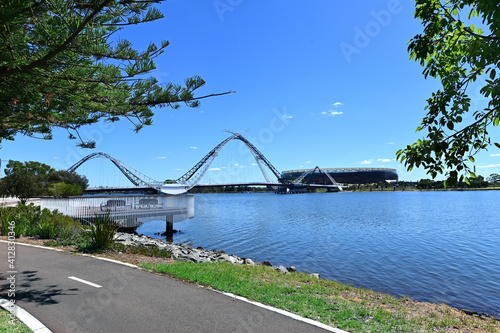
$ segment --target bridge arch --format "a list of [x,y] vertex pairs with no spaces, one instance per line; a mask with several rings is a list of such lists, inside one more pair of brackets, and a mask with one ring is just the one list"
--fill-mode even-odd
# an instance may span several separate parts
[[68,169],[71,172],[76,170],[83,164],[88,161],[95,158],[105,158],[111,161],[125,176],[130,182],[136,186],[146,186],[155,188],[165,193],[177,194],[187,191],[197,185],[206,173],[213,161],[224,146],[232,140],[238,140],[242,141],[252,154],[264,177],[268,183],[274,183],[266,171],[265,166],[269,169],[279,182],[285,185],[292,185],[288,181],[282,178],[281,174],[261,152],[249,141],[239,133],[230,133],[233,134],[221,142],[207,154],[194,166],[182,176],[175,181],[175,184],[167,184],[156,180],[146,175],[123,162],[105,153],[99,152],[93,153],[83,158]]
[[99,158],[105,158],[111,161],[125,176],[130,182],[136,186],[143,186],[158,187],[164,184],[146,175],[123,162],[105,153],[100,152],[96,152],[86,156],[69,168],[68,167],[67,171],[72,172],[79,168],[83,164],[88,161],[92,159]]
[[202,158],[198,163],[176,181],[179,184],[183,184],[188,189],[190,189],[197,185],[206,173],[210,166],[221,150],[226,144],[233,140],[238,140],[242,141],[252,154],[263,175],[267,182],[272,183],[271,179],[263,167],[267,166],[271,171],[278,181],[284,184],[288,182],[282,178],[280,173],[260,151],[249,141],[239,133],[231,133],[232,135],[221,142]]

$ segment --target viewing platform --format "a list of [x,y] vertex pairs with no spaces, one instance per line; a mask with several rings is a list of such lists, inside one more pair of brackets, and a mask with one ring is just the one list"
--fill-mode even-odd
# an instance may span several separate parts
[[122,229],[134,229],[147,222],[154,220],[165,220],[167,224],[167,233],[172,227],[173,223],[189,219],[194,217],[194,195],[106,195],[104,196],[85,196],[65,198],[42,198],[40,204],[42,209],[46,208],[52,211],[56,210],[77,220],[80,220],[84,224],[90,224],[98,216],[102,216],[109,214],[110,218]]

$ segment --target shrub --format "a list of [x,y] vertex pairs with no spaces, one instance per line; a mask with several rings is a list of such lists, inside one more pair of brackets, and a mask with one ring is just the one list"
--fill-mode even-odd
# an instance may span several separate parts
[[10,207],[0,208],[0,231],[4,236],[8,233],[9,222],[15,221],[15,227],[14,229],[16,237],[25,236],[37,236],[43,239],[56,238],[60,238],[69,239],[74,237],[80,233],[82,229],[79,221],[75,221],[70,217],[64,215],[56,211],[51,212],[45,208],[42,212],[39,207],[32,205],[26,206],[21,204],[16,207]]
[[41,238],[42,239],[51,239],[56,237],[57,231],[55,225],[50,221],[43,221],[38,224],[36,229],[35,230],[35,234]]
[[113,242],[114,236],[117,229],[117,225],[111,220],[109,212],[104,215],[96,215],[91,226],[89,234],[91,241],[91,247],[87,249],[91,251],[100,250],[108,248]]
[[0,212],[0,233],[3,235],[7,235],[9,231],[9,226],[10,226],[9,222],[13,220],[12,216],[10,211],[4,208]]

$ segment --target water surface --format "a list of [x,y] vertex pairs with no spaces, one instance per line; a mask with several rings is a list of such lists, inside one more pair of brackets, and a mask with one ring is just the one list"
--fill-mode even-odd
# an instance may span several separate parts
[[[318,273],[323,277],[362,287],[423,301],[448,303],[453,306],[500,316],[500,224],[497,212],[500,191],[457,192],[366,192],[344,193],[314,193],[290,195],[277,195],[269,193],[229,194],[197,194],[195,198],[195,219],[174,224],[182,232],[174,235],[174,242],[218,250],[259,261],[269,261],[274,265],[295,266],[300,270]],[[164,221],[154,221],[141,226],[137,232],[156,237],[154,233],[165,230]]]

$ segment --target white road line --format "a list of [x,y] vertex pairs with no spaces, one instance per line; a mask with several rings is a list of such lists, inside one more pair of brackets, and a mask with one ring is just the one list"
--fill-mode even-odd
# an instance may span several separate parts
[[101,288],[102,286],[85,280],[72,276],[71,276],[67,278],[86,284],[92,286],[96,288]]
[[258,302],[252,301],[243,297],[235,295],[230,293],[219,291],[212,289],[214,291],[230,297],[234,299],[237,299],[244,302],[252,304],[255,306],[274,312],[278,313],[285,316],[292,318],[298,321],[304,322],[331,332],[338,333],[348,333],[348,332],[322,323],[318,321],[303,317],[287,311],[263,304]]

